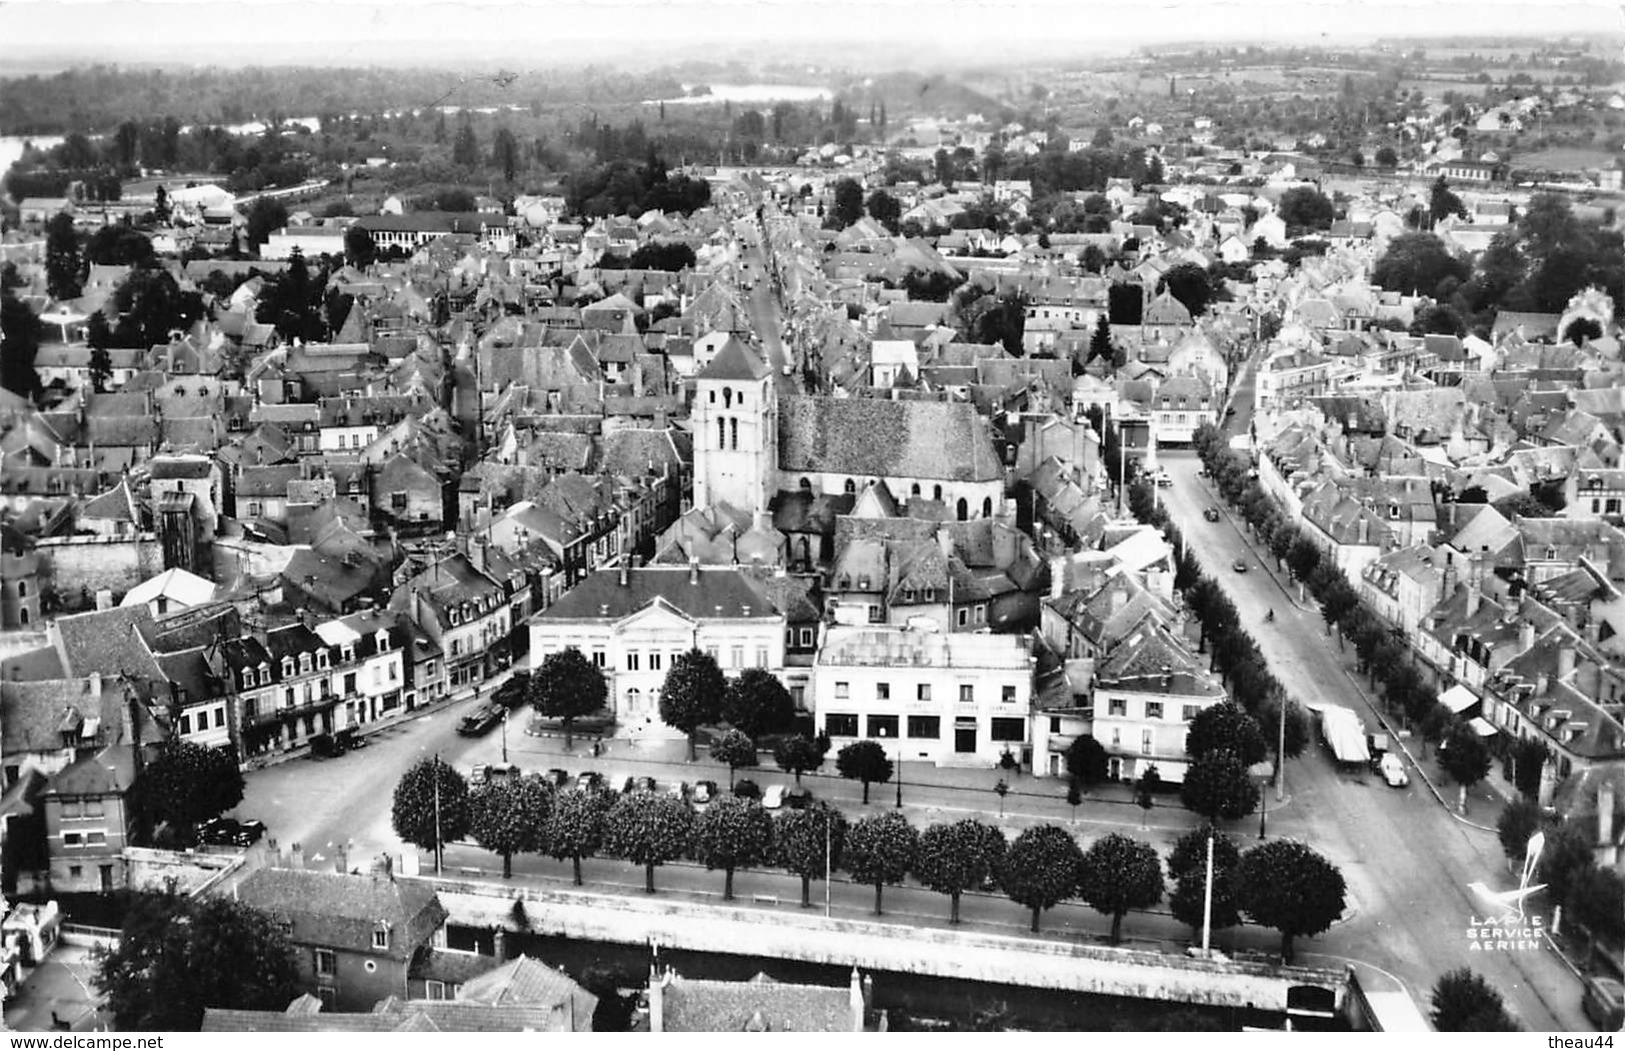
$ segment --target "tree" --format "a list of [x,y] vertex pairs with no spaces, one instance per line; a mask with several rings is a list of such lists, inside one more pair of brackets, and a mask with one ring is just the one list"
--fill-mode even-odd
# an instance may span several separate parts
[[471,121],[465,113],[460,123],[453,143],[452,160],[454,164],[470,169],[477,169],[480,165],[480,153],[477,139]]
[[42,338],[42,324],[31,308],[15,295],[9,287],[0,291],[0,386],[18,395],[31,399],[35,397],[42,387],[35,365]]
[[117,266],[140,266],[153,262],[156,258],[151,241],[146,235],[131,227],[120,225],[106,225],[93,232],[85,242],[82,258],[86,264]]
[[546,837],[548,854],[559,860],[572,860],[575,886],[582,886],[581,859],[596,855],[603,845],[604,819],[609,806],[609,797],[603,793],[571,789],[555,795]]
[[997,873],[1007,847],[1005,836],[998,828],[972,819],[964,819],[956,822],[933,824],[921,834],[914,869],[915,878],[931,890],[950,896],[950,924],[960,923],[960,902],[963,891],[979,889]]
[[659,714],[664,722],[686,734],[688,738],[688,757],[691,762],[695,757],[695,735],[701,725],[713,723],[719,718],[722,700],[728,684],[714,657],[699,649],[693,649],[674,658],[663,683],[659,706]]
[[91,320],[88,327],[87,342],[91,349],[87,370],[93,389],[96,393],[102,393],[113,374],[113,363],[108,348],[111,334],[99,310],[91,315]]
[[1193,263],[1182,263],[1168,270],[1163,276],[1158,286],[1159,293],[1166,291],[1187,308],[1193,318],[1200,317],[1213,297],[1214,291],[1207,270]]
[[1499,840],[1508,859],[1515,864],[1522,864],[1525,858],[1529,839],[1546,824],[1544,815],[1536,800],[1526,797],[1521,797],[1506,804],[1498,818],[1496,826]]
[[1020,357],[1023,352],[1023,339],[1028,299],[1021,291],[1013,291],[997,298],[990,307],[979,314],[972,328],[976,341],[984,343],[1000,343],[1008,354]]
[[1459,808],[1462,813],[1467,812],[1467,791],[1488,774],[1493,760],[1487,746],[1469,722],[1461,721],[1452,727],[1439,751],[1438,758],[1445,771],[1460,788]]
[[1313,936],[1323,932],[1342,915],[1345,904],[1346,882],[1337,867],[1306,845],[1290,840],[1276,840],[1253,848],[1243,855],[1236,871],[1236,899],[1241,911],[1255,922],[1281,932],[1283,963],[1292,963],[1294,937]]
[[1207,852],[1210,839],[1213,845],[1213,883],[1211,905],[1211,927],[1220,929],[1237,925],[1240,920],[1235,901],[1233,878],[1240,859],[1240,851],[1233,840],[1209,823],[1181,835],[1168,857],[1169,876],[1177,884],[1169,899],[1170,909],[1175,918],[1199,931],[1207,914]]
[[1386,290],[1414,294],[1419,292],[1432,295],[1447,277],[1465,281],[1471,274],[1471,265],[1452,254],[1441,239],[1432,233],[1403,233],[1390,241],[1388,247],[1373,269],[1372,280]]
[[1430,1019],[1438,1032],[1509,1032],[1518,1028],[1506,1011],[1502,997],[1480,976],[1468,968],[1464,967],[1447,972],[1438,979],[1430,995],[1431,1008]]
[[1065,753],[1066,772],[1085,790],[1106,779],[1109,767],[1109,758],[1105,749],[1098,740],[1087,734],[1083,734],[1074,739],[1068,746]]
[[730,729],[712,744],[710,752],[711,758],[728,766],[730,778],[730,791],[733,787],[735,770],[739,767],[753,767],[757,765],[758,759],[754,743],[749,736],[737,729]]
[[80,271],[82,267],[79,236],[74,229],[72,217],[63,211],[52,217],[46,225],[46,256],[47,290],[54,299],[63,300],[77,298],[81,293]]
[[1078,862],[1077,895],[1097,911],[1112,917],[1111,944],[1121,941],[1121,921],[1128,911],[1151,908],[1162,900],[1165,888],[1162,862],[1155,848],[1149,844],[1117,833],[1110,833],[1091,845]]
[[1100,357],[1110,361],[1113,347],[1110,323],[1106,312],[1101,312],[1098,316],[1090,339],[1087,364]]
[[882,189],[876,189],[869,196],[865,204],[869,216],[886,227],[889,232],[896,233],[902,210],[900,202],[894,196]]
[[1258,804],[1258,793],[1249,776],[1248,769],[1234,753],[1218,750],[1206,754],[1192,762],[1188,768],[1181,789],[1181,801],[1185,806],[1212,821],[1240,819],[1252,813]]
[[249,248],[256,250],[267,241],[270,234],[287,226],[288,220],[287,208],[280,200],[260,196],[250,206],[246,217],[245,230]]
[[1282,196],[1277,206],[1277,213],[1288,228],[1288,237],[1297,238],[1304,231],[1325,230],[1329,229],[1335,217],[1335,208],[1332,201],[1318,190],[1308,186],[1289,189]]
[[281,1012],[299,993],[299,970],[293,948],[280,919],[228,897],[214,896],[193,899],[172,890],[161,893],[138,893],[131,902],[117,945],[100,960],[97,982],[120,1031],[200,1031],[206,1007]]
[[1031,931],[1038,933],[1041,912],[1074,895],[1082,854],[1071,833],[1055,825],[1044,824],[1025,829],[1009,847],[999,872],[999,882],[1008,897],[1031,910]]
[[718,799],[696,818],[694,829],[694,856],[709,869],[722,868],[725,874],[724,900],[733,901],[733,883],[735,868],[761,865],[771,856],[774,826],[770,813],[758,801],[729,796]]
[[112,303],[119,319],[113,333],[113,345],[145,350],[168,341],[171,331],[188,327],[204,313],[201,293],[182,292],[170,272],[152,267],[138,267],[129,274],[115,292]]
[[436,756],[421,759],[405,772],[394,791],[391,814],[393,830],[400,839],[421,849],[434,851],[437,867],[442,863],[444,842],[460,840],[468,832],[468,785],[462,774]]
[[1602,338],[1603,330],[1601,325],[1597,320],[1587,317],[1581,317],[1574,320],[1562,334],[1563,339],[1571,342],[1578,347],[1584,345],[1587,340],[1596,340]]
[[1134,793],[1136,805],[1141,809],[1142,819],[1142,828],[1144,828],[1146,817],[1155,804],[1155,795],[1160,789],[1162,782],[1155,763],[1147,766],[1136,780]]
[[1380,146],[1375,152],[1374,159],[1378,167],[1393,168],[1398,164],[1398,156],[1395,150],[1390,146]]
[[934,155],[934,173],[937,181],[947,190],[952,190],[955,177],[955,167],[952,156],[946,148],[939,148]]
[[893,775],[893,763],[880,744],[872,740],[860,740],[844,746],[837,755],[837,769],[842,777],[860,781],[863,786],[863,804],[869,804],[869,787],[871,783],[888,783]]
[[169,223],[171,216],[171,207],[167,189],[161,184],[156,187],[154,202],[154,215],[160,223]]
[[602,672],[574,646],[546,655],[541,665],[529,678],[526,698],[540,717],[560,719],[564,730],[566,751],[573,747],[573,721],[601,710],[606,703],[607,689]]
[[820,768],[824,759],[824,753],[820,751],[813,740],[803,735],[782,738],[774,748],[773,757],[780,769],[793,774],[797,785],[801,784],[801,774]]
[[786,810],[776,818],[773,840],[776,863],[802,879],[802,908],[810,907],[810,883],[841,867],[841,855],[847,830],[846,820],[839,811],[820,801],[812,807],[800,810]]
[[[670,795],[647,792],[632,792],[617,799],[604,816],[604,845],[608,852],[645,868],[647,894],[655,894],[654,871],[656,867],[684,856],[693,842],[694,814],[686,802]],[[721,799],[712,805],[721,805]]]
[[362,269],[372,264],[377,258],[377,249],[371,233],[363,227],[353,224],[344,231],[344,247],[346,260],[351,266]]
[[1258,721],[1235,702],[1229,700],[1202,709],[1190,723],[1186,743],[1186,752],[1192,761],[1215,751],[1227,751],[1238,757],[1244,765],[1250,766],[1264,760],[1268,752],[1268,746]]
[[882,915],[882,894],[884,885],[901,883],[914,866],[919,843],[918,831],[899,813],[893,810],[869,816],[859,821],[848,830],[842,849],[843,866],[855,882],[873,885],[875,889],[875,915]]
[[547,848],[547,833],[551,818],[553,794],[550,784],[536,776],[493,778],[473,789],[468,799],[469,833],[482,848],[502,856],[504,880],[512,877],[512,856],[516,853],[544,853]]
[[1460,198],[1450,189],[1444,176],[1440,175],[1430,187],[1428,216],[1430,228],[1440,220],[1454,215],[1464,220],[1469,218],[1469,213]]
[[192,830],[198,824],[232,809],[243,800],[244,780],[235,756],[226,750],[202,746],[179,738],[170,738],[161,747],[156,757],[146,764],[137,777],[134,791],[149,829],[162,822]]
[[496,131],[493,141],[492,164],[503,173],[504,180],[510,183],[514,181],[520,158],[520,153],[517,141],[511,130],[504,126]]
[[1538,792],[1543,766],[1549,759],[1546,746],[1537,738],[1529,738],[1520,741],[1512,746],[1512,780],[1520,792],[1527,797],[1534,797]]
[[794,724],[795,708],[791,695],[777,676],[763,668],[748,668],[728,682],[722,701],[720,717],[733,727],[754,738],[787,730]]
[[855,223],[863,216],[863,199],[861,186],[853,179],[844,177],[836,181],[833,190],[833,202],[828,214],[827,225],[835,229],[843,230]]

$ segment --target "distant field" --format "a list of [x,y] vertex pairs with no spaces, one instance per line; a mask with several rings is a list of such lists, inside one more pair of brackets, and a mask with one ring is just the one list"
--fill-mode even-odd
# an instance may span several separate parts
[[1606,150],[1571,147],[1554,147],[1525,155],[1515,155],[1512,162],[1514,167],[1548,170],[1580,170],[1591,168],[1612,167],[1615,157]]
[[1468,80],[1440,80],[1407,78],[1399,81],[1399,91],[1406,92],[1419,89],[1424,96],[1436,99],[1448,90],[1462,94],[1482,95],[1487,85]]

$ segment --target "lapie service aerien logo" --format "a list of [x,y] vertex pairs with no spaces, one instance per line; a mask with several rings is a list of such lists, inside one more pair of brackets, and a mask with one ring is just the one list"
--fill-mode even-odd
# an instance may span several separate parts
[[1495,892],[1480,880],[1467,885],[1486,908],[1486,916],[1471,915],[1468,933],[1470,951],[1528,951],[1541,949],[1545,929],[1541,916],[1528,913],[1527,902],[1529,896],[1544,888],[1545,884],[1531,884],[1544,844],[1544,833],[1536,832],[1528,842],[1518,886],[1511,890]]

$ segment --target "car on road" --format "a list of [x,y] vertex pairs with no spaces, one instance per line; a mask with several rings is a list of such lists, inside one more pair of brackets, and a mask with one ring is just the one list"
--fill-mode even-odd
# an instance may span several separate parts
[[1211,506],[1203,510],[1203,516],[1205,520],[1211,523],[1219,522],[1221,518],[1221,513],[1217,507]]
[[334,743],[341,752],[354,750],[364,747],[366,743],[366,739],[356,727],[347,727],[339,730],[334,736]]
[[1248,569],[1248,564],[1244,559],[1238,558],[1232,562],[1232,569],[1238,573],[1245,573]]
[[571,783],[571,776],[566,770],[559,768],[550,768],[542,777],[556,789],[564,789]]
[[232,818],[218,817],[199,824],[197,829],[199,842],[210,845],[246,847],[251,846],[266,834],[265,824],[256,820],[241,822]]
[[762,805],[766,808],[772,810],[779,809],[784,806],[787,786],[780,784],[771,784],[766,790],[762,798]]
[[703,810],[717,797],[718,787],[715,781],[707,780],[702,780],[695,783],[691,799],[692,803],[696,809]]
[[518,778],[521,774],[521,770],[515,763],[499,763],[489,764],[488,772],[488,779],[495,780],[510,778]]
[[1165,471],[1159,471],[1153,475],[1153,483],[1158,487],[1171,487],[1173,484],[1173,478]]
[[657,781],[651,776],[626,776],[622,782],[621,791],[623,795],[634,792],[657,792]]
[[811,791],[803,786],[793,786],[785,794],[784,802],[786,806],[796,810],[805,809],[811,806],[813,799]]
[[604,783],[602,775],[595,771],[585,771],[578,775],[576,782],[576,788],[581,791],[596,791],[602,788]]
[[343,754],[344,749],[338,742],[334,735],[326,733],[320,733],[311,737],[309,743],[311,758],[335,758]]
[[458,724],[457,733],[462,736],[480,736],[495,728],[502,719],[504,712],[500,706],[491,704],[481,706],[463,717]]
[[1387,785],[1396,788],[1407,787],[1409,780],[1408,774],[1401,759],[1393,753],[1389,752],[1382,755],[1378,765],[1380,773]]
[[679,780],[670,783],[667,788],[667,794],[681,801],[686,801],[690,798],[692,789],[688,782]]

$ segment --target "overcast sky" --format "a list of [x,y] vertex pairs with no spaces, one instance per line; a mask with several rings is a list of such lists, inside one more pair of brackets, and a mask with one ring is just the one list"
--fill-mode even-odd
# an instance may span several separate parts
[[1076,41],[1081,47],[1177,40],[1293,39],[1318,42],[1446,33],[1625,34],[1625,16],[1618,2],[1539,3],[1528,0],[1415,0],[1405,3],[1233,0],[1229,4],[1164,0],[1022,0],[1006,3],[953,0],[756,0],[726,3],[709,0],[622,0],[453,3],[401,0],[388,6],[362,2],[153,2],[78,2],[74,0],[0,0],[0,74],[8,73],[8,60],[44,54],[87,61],[265,64],[299,61],[356,64],[478,57],[539,65],[572,56],[561,44],[590,44],[610,55],[618,44],[643,54],[653,42],[735,44],[790,39],[871,45],[920,43],[974,54],[979,45]]

